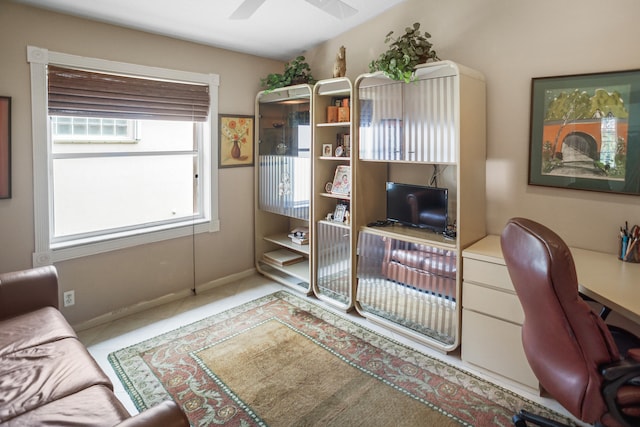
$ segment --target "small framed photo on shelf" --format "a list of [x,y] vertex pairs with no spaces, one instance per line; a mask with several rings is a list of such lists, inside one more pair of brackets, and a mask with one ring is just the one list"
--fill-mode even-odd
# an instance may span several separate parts
[[322,147],[323,147],[322,154],[323,157],[331,157],[333,152],[333,148],[332,144],[323,144]]
[[350,195],[350,166],[344,165],[338,165],[336,169],[331,189],[331,194],[346,195]]
[[347,206],[344,204],[339,203],[338,205],[337,203],[335,210],[333,214],[333,221],[342,223],[345,219],[345,215],[347,211]]

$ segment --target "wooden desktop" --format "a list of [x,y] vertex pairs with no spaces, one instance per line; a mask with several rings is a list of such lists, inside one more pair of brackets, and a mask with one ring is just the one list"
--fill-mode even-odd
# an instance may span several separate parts
[[575,248],[571,248],[580,285],[580,291],[587,296],[608,307],[617,313],[636,323],[640,324],[640,264],[620,261],[614,254],[605,253]]

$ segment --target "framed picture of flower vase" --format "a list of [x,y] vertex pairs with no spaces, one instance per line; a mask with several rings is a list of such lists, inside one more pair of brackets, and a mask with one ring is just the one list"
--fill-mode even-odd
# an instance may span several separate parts
[[233,115],[219,114],[219,167],[224,168],[231,167],[250,166],[254,164],[254,116],[244,115]]

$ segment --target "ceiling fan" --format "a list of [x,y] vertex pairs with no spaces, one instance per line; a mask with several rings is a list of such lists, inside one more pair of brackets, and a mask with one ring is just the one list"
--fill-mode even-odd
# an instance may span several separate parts
[[[359,11],[340,0],[304,0],[308,3],[339,19],[345,19],[357,13]],[[264,0],[244,0],[236,10],[231,14],[229,18],[238,20],[247,19],[252,16],[255,11],[266,1]]]

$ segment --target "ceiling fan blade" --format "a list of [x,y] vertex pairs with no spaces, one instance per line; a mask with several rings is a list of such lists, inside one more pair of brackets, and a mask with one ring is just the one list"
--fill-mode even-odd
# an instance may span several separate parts
[[248,19],[266,0],[244,0],[242,4],[231,14],[229,18],[235,20]]
[[309,3],[319,8],[325,12],[339,19],[345,19],[350,17],[356,14],[359,11],[344,2],[340,0],[305,0]]

